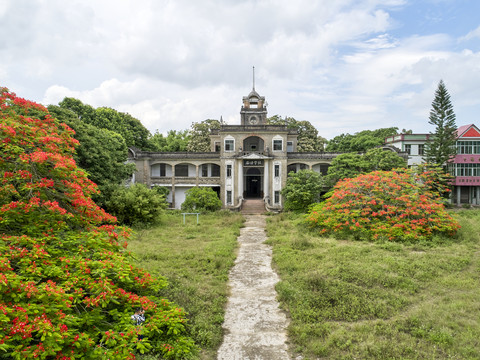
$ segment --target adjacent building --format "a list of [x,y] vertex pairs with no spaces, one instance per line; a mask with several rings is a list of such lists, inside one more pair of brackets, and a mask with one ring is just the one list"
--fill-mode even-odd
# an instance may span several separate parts
[[457,129],[457,143],[456,141],[457,154],[453,160],[452,165],[452,173],[455,177],[454,181],[453,198],[453,202],[458,205],[465,204],[480,205],[480,131],[478,127],[472,124],[462,126]]
[[409,167],[420,164],[424,163],[423,157],[424,155],[425,145],[429,140],[431,135],[427,134],[397,134],[397,135],[389,137],[385,139],[385,144],[395,147],[408,155],[407,162]]
[[[480,132],[478,127],[472,124],[462,126],[457,129],[457,137],[456,146],[457,154],[449,164],[451,174],[455,176],[453,183],[452,203],[459,205],[465,204],[480,205]],[[408,165],[412,166],[424,163],[424,150],[432,136],[428,134],[399,134],[386,139],[385,144],[394,146],[403,151],[408,152]]]

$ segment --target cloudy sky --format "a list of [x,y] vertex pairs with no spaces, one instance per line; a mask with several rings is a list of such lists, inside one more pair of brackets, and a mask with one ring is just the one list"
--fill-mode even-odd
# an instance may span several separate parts
[[269,115],[291,116],[299,120],[309,120],[327,140],[342,133],[394,126],[420,132],[435,131],[427,121],[437,83],[443,79],[450,94],[459,125],[480,122],[480,0],[151,0],[0,0],[0,86],[5,86],[22,97],[46,104],[57,104],[66,96],[77,98],[95,107],[105,106],[133,114],[151,131],[183,130],[207,118],[222,119],[229,124],[239,124],[242,97],[252,90],[252,67],[255,66],[255,90],[267,98]]

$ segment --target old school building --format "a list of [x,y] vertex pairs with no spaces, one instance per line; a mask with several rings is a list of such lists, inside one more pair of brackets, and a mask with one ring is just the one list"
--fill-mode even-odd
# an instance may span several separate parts
[[152,186],[164,186],[171,189],[167,199],[172,208],[179,209],[185,198],[185,191],[196,186],[207,186],[215,190],[226,209],[240,208],[244,199],[262,199],[267,210],[281,210],[283,206],[280,192],[286,183],[288,172],[309,169],[326,174],[329,165],[336,154],[297,152],[297,130],[288,129],[286,125],[267,125],[267,112],[265,97],[259,95],[254,89],[243,100],[243,104],[241,108],[239,125],[221,125],[221,129],[211,132],[211,152],[180,152],[166,153],[141,151],[136,149],[129,149],[129,159],[136,164],[137,169],[133,180]]

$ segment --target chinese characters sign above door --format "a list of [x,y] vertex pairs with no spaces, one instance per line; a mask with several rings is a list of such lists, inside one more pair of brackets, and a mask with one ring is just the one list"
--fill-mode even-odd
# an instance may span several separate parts
[[253,166],[260,167],[264,166],[264,160],[262,159],[248,160],[244,159],[244,166],[248,166],[252,167]]

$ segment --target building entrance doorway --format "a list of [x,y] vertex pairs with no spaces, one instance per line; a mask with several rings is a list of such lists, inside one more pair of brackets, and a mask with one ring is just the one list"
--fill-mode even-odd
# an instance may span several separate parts
[[263,190],[262,173],[260,168],[250,168],[246,171],[245,180],[244,198],[263,198]]

